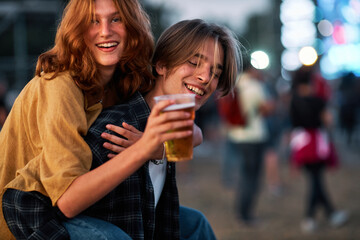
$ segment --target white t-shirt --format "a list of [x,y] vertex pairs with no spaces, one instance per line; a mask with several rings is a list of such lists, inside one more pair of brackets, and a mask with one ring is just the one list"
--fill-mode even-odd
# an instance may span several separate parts
[[267,139],[268,135],[265,123],[264,117],[259,114],[259,106],[267,100],[264,88],[260,82],[252,77],[248,74],[244,73],[239,80],[236,86],[240,92],[241,102],[243,108],[246,113],[247,119],[248,121],[245,127],[234,126],[229,128],[228,136],[233,142],[240,143],[246,142],[247,143],[254,143],[263,142]]
[[155,207],[156,207],[162,192],[165,181],[166,173],[167,162],[165,157],[162,164],[156,164],[151,161],[149,163],[149,172],[152,183],[154,190]]

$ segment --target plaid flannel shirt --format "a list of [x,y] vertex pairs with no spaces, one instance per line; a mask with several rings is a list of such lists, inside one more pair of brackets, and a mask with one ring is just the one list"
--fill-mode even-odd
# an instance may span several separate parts
[[[146,163],[105,197],[83,212],[83,214],[108,221],[119,227],[135,240],[140,239],[165,239],[170,240],[179,238],[179,202],[175,176],[175,163],[168,163],[166,178],[162,193],[155,210],[153,187],[150,176],[148,163]],[[8,189],[4,194],[3,205],[4,214],[8,225],[14,235],[20,239],[54,239],[58,240],[69,239],[67,232],[61,224],[63,216],[57,207],[52,207],[50,199],[37,192],[24,192],[12,189]],[[106,130],[106,124],[120,125],[125,122],[134,126],[140,131],[144,131],[150,110],[141,94],[137,92],[126,104],[117,105],[103,110],[88,132],[85,138],[93,153],[92,170],[108,160],[107,155],[110,151],[102,147],[104,141],[99,135]],[[34,232],[24,232],[30,228]],[[20,208],[25,211],[20,210],[21,218],[18,214]]]
[[[168,163],[165,184],[159,201],[155,210],[154,191],[149,172],[149,166],[148,162],[139,169],[106,196],[85,211],[84,214],[90,216],[102,219],[110,222],[122,229],[134,239],[179,239],[179,202],[175,176],[175,163]],[[126,104],[117,105],[104,109],[92,126],[91,126],[85,139],[92,150],[93,154],[92,170],[109,160],[107,154],[111,152],[103,147],[104,140],[100,136],[102,132],[107,131],[105,125],[110,124],[121,126],[123,122],[130,124],[139,130],[144,131],[148,117],[150,113],[150,109],[140,93],[137,92]]]

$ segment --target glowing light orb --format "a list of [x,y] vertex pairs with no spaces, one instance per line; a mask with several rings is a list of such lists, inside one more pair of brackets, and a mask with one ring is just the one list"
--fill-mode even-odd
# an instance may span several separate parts
[[254,68],[259,69],[265,69],[269,66],[270,62],[268,55],[263,51],[256,51],[251,54],[251,64]]
[[317,61],[318,57],[318,55],[316,51],[313,47],[308,46],[301,48],[301,50],[299,52],[299,59],[302,64],[308,66],[312,65]]

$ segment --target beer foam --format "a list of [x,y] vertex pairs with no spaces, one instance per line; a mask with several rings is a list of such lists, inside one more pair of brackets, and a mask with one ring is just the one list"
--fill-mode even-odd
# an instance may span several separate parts
[[195,103],[193,102],[191,103],[175,104],[169,106],[164,109],[164,111],[171,111],[183,109],[190,108],[195,106]]

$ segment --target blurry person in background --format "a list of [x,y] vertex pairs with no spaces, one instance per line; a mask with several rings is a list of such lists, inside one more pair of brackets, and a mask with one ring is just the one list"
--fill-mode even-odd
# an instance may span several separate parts
[[[193,125],[194,121],[189,119],[190,115],[183,111],[160,112],[173,103],[169,101],[155,104],[154,96],[182,93],[195,94],[195,110],[199,109],[208,99],[216,89],[226,94],[232,89],[240,68],[240,55],[238,43],[232,33],[223,27],[196,19],[182,21],[168,28],[160,37],[156,46],[152,62],[155,79],[155,87],[146,93],[137,92],[125,103],[104,109],[89,130],[85,138],[93,153],[93,159],[90,171],[82,176],[91,175],[91,179],[80,176],[58,200],[58,206],[67,218],[61,221],[72,239],[99,239],[95,232],[105,235],[110,239],[197,239],[210,240],[216,238],[204,215],[196,210],[180,206],[176,183],[174,162],[167,162],[163,155],[156,158],[159,149],[163,154],[163,141],[188,136],[192,131],[169,131],[178,128]],[[4,195],[5,213],[9,224],[15,232],[27,229],[32,222],[22,218],[26,215],[33,219],[52,219],[50,203],[43,204],[35,198],[45,198],[39,193],[32,196],[23,197],[23,202],[13,202],[17,195],[25,194],[18,190],[9,189]],[[131,128],[133,133],[139,135],[129,147],[119,150],[117,145],[113,145],[112,153],[103,147],[104,141],[101,137],[106,137],[107,133],[100,135],[108,128],[125,137],[122,128],[115,126],[125,126],[129,123],[139,129]],[[20,210],[29,204],[30,198],[35,205],[43,207],[45,214],[40,217]],[[124,147],[123,138],[113,136],[108,139]],[[78,190],[76,195],[70,193]]]
[[268,134],[264,116],[267,115],[271,108],[271,104],[268,104],[265,90],[261,78],[261,73],[251,65],[250,58],[246,57],[244,60],[244,73],[240,75],[236,87],[239,94],[239,103],[246,119],[246,124],[242,126],[228,126],[227,131],[228,145],[225,154],[231,154],[236,157],[239,162],[240,167],[239,176],[239,185],[237,186],[236,209],[237,218],[246,226],[256,226],[258,222],[255,216],[255,208],[260,186],[264,156],[265,144],[268,138]]
[[[78,184],[85,186],[94,178],[88,174],[92,163],[92,152],[83,138],[91,125],[103,109],[125,101],[139,89],[142,93],[152,88],[151,58],[154,46],[150,23],[148,17],[137,0],[70,0],[65,8],[62,19],[57,31],[54,47],[39,56],[34,77],[22,90],[15,102],[0,133],[0,196],[2,200],[5,189],[21,190],[29,194],[38,193],[45,197],[38,200],[54,206],[54,217],[60,217],[60,199],[70,195],[79,202],[85,198],[89,199],[90,194],[81,194],[78,190],[70,191]],[[0,239],[14,239],[5,222],[2,210],[5,205],[1,203],[0,214]],[[59,239],[69,237],[62,225],[54,236],[45,233],[46,239]],[[36,222],[38,228],[49,226],[54,227],[53,222],[46,219],[41,222]],[[30,205],[28,209],[42,213],[36,206]],[[70,203],[74,208],[76,204]]]
[[338,91],[339,95],[338,103],[339,107],[338,115],[339,123],[340,128],[345,136],[346,142],[350,147],[353,142],[354,138],[354,133],[356,129],[358,123],[358,119],[360,107],[359,82],[356,78],[355,73],[349,72],[342,77],[340,82]]
[[332,125],[332,117],[328,109],[327,102],[316,93],[312,79],[312,67],[304,66],[296,71],[292,80],[292,97],[290,107],[290,116],[292,127],[290,146],[291,150],[291,162],[293,166],[303,168],[307,178],[308,184],[307,200],[305,206],[305,210],[304,219],[301,224],[301,229],[305,232],[314,232],[317,226],[316,221],[316,212],[319,207],[323,207],[331,225],[334,227],[339,227],[347,221],[349,215],[344,211],[336,211],[329,197],[324,184],[324,170],[328,167],[334,167],[338,165],[338,160],[335,149],[328,132]]
[[262,77],[264,85],[267,98],[267,111],[263,115],[265,119],[267,129],[269,136],[265,145],[264,161],[265,179],[266,188],[270,198],[275,198],[281,196],[283,188],[283,184],[281,176],[280,163],[281,159],[280,148],[281,141],[284,133],[286,129],[286,117],[289,114],[283,112],[289,109],[283,109],[285,103],[280,101],[284,100],[280,98],[279,94],[273,84],[272,80],[268,74],[264,73],[263,77]]

